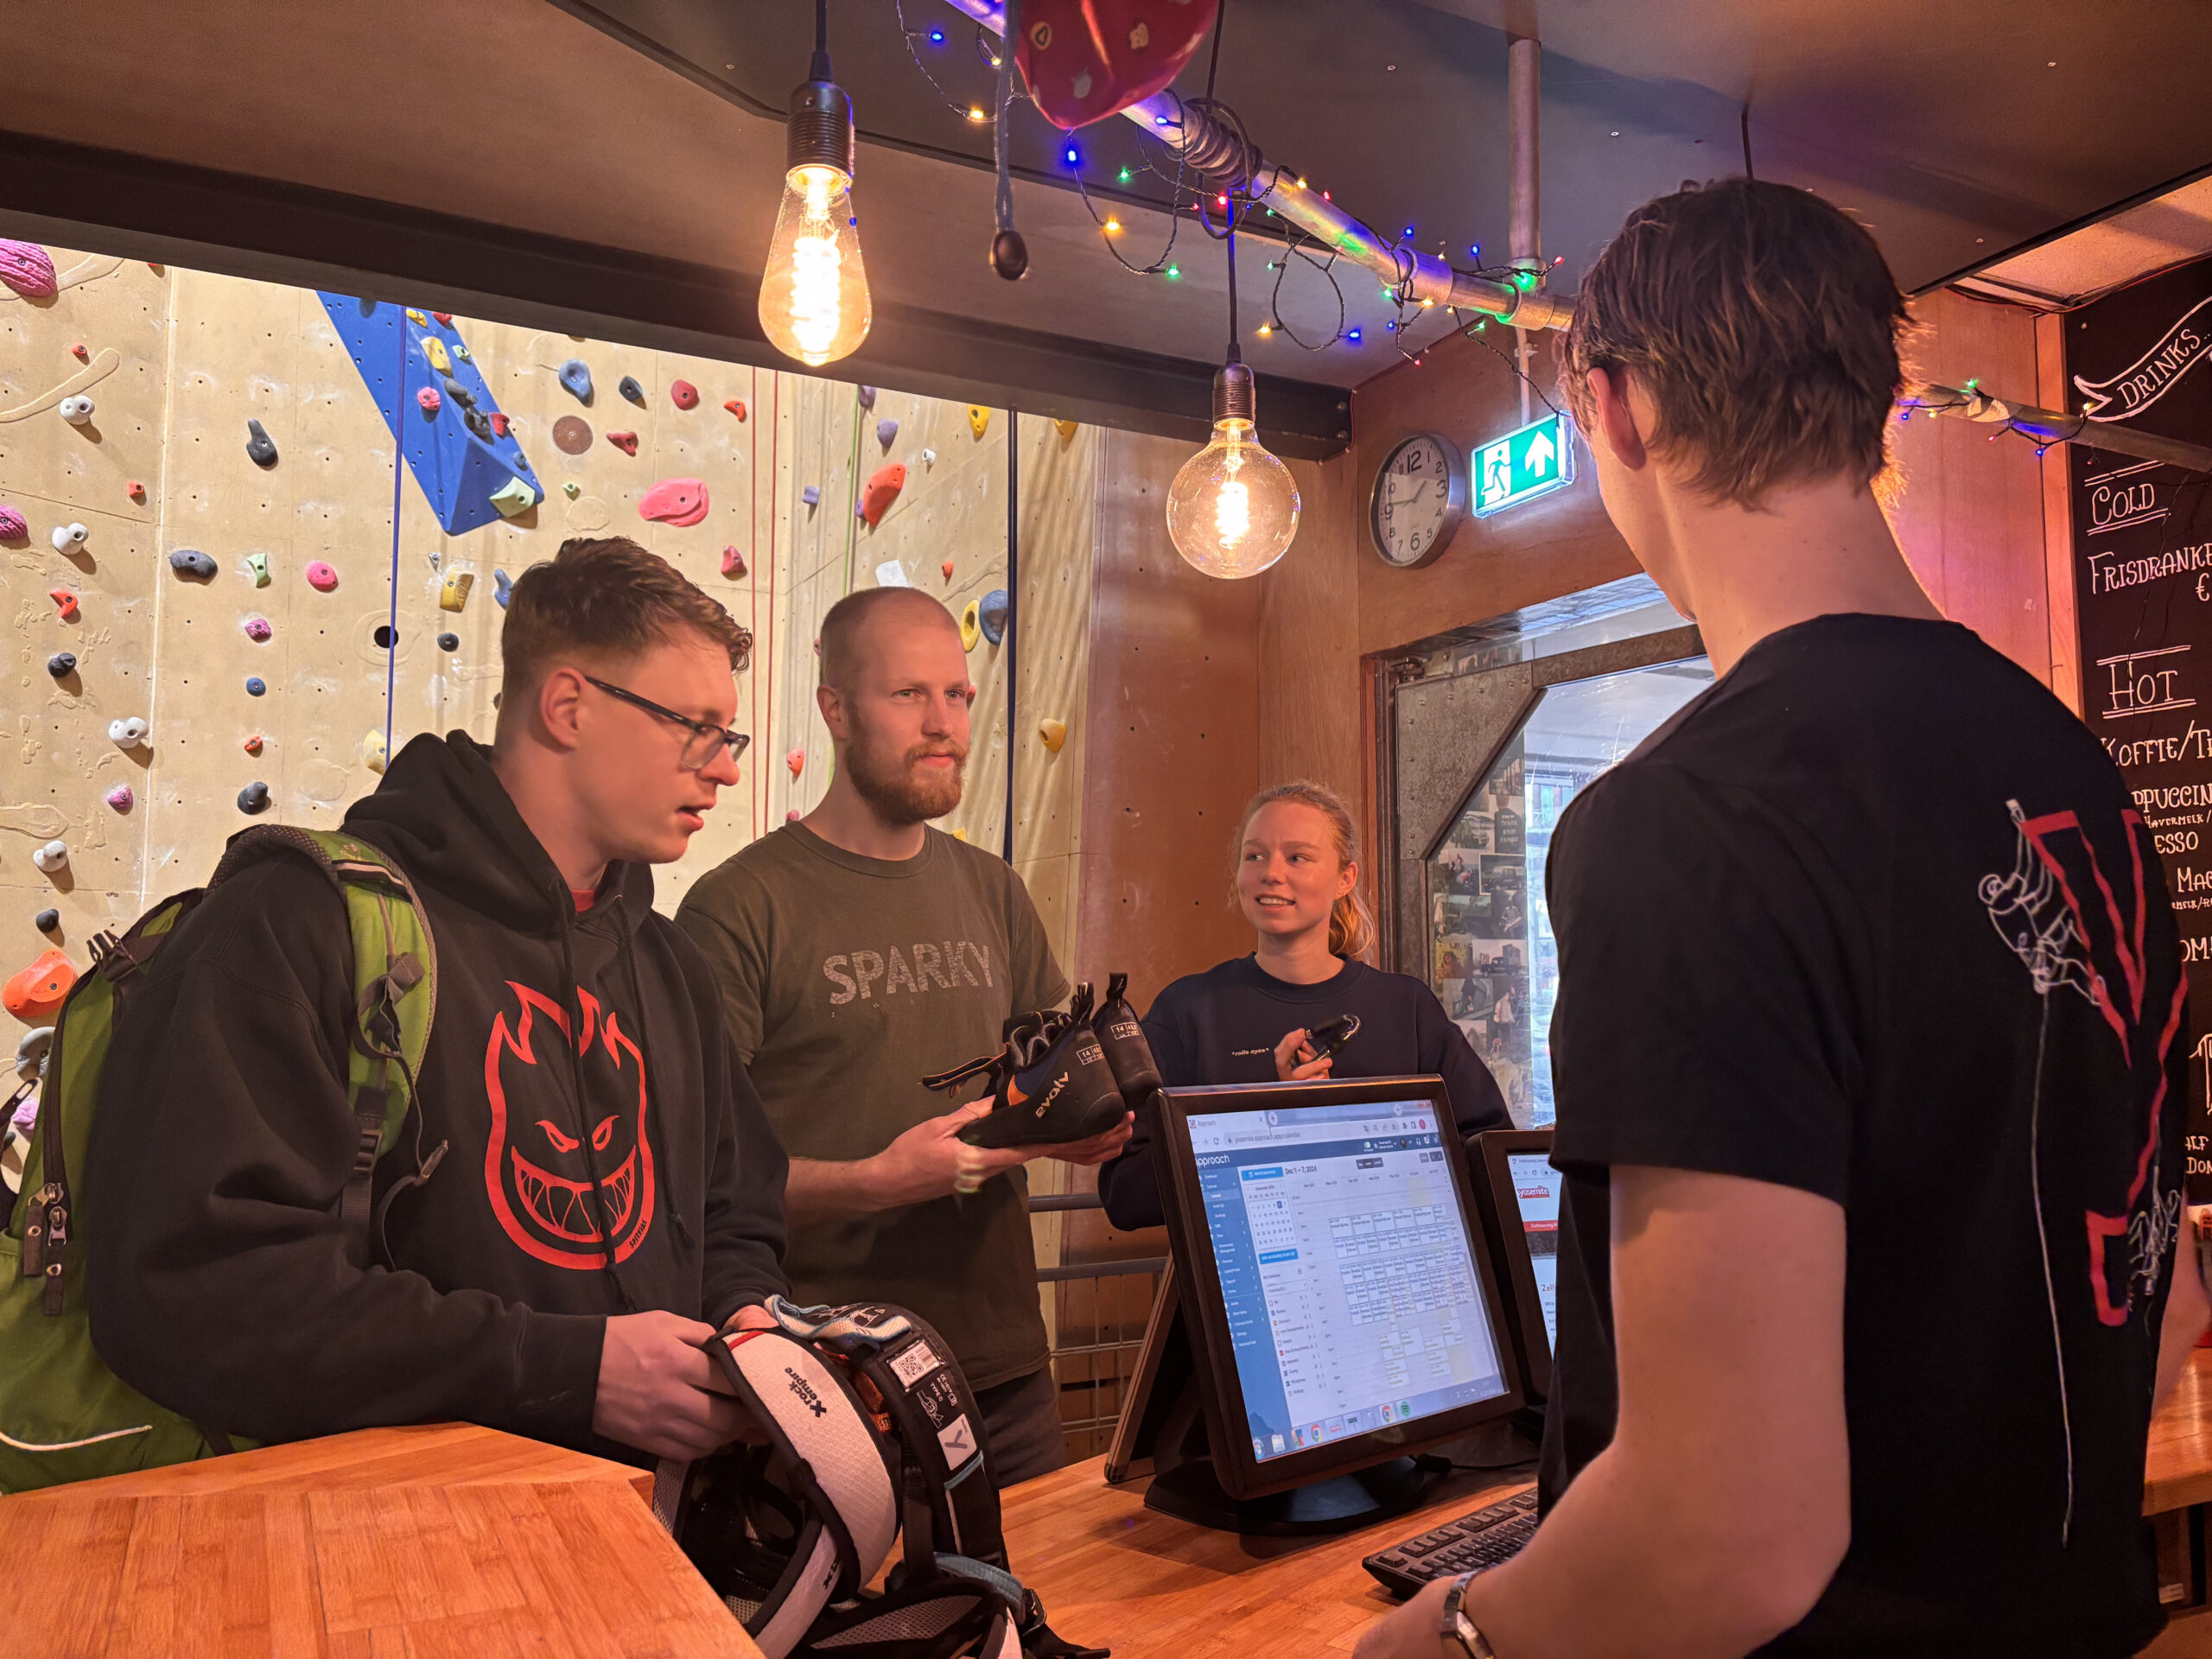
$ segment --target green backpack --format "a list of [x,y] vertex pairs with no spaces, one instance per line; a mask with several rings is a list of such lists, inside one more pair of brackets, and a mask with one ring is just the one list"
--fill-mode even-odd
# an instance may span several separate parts
[[84,1178],[90,1134],[117,1020],[128,1015],[134,977],[206,894],[242,868],[270,857],[307,857],[326,874],[345,901],[353,950],[357,1019],[348,1064],[348,1096],[360,1137],[340,1206],[366,1260],[372,1180],[376,1160],[393,1146],[406,1116],[428,1043],[435,1001],[435,951],[422,908],[406,876],[381,850],[346,834],[265,824],[234,836],[208,885],[163,900],[118,938],[103,934],[92,941],[94,965],[73,988],[57,1019],[17,1203],[0,1244],[0,1494],[216,1456],[248,1444],[155,1404],[107,1369],[92,1343],[86,1286],[86,1240],[99,1206]]

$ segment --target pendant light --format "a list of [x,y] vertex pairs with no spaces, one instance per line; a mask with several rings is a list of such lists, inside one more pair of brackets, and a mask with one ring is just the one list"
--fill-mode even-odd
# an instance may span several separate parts
[[1300,494],[1287,467],[1260,443],[1256,434],[1255,382],[1251,370],[1242,363],[1238,342],[1236,267],[1236,197],[1231,198],[1227,242],[1230,299],[1230,335],[1225,363],[1212,384],[1212,440],[1179,469],[1169,490],[1166,512],[1168,532],[1180,556],[1197,569],[1213,576],[1233,580],[1257,575],[1277,562],[1294,539],[1301,505]]
[[872,322],[872,306],[850,194],[854,165],[854,122],[850,98],[833,79],[827,45],[827,0],[817,0],[816,45],[807,79],[791,95],[787,125],[787,179],[760,286],[759,310],[764,333],[779,351],[813,367],[844,358],[863,343]]

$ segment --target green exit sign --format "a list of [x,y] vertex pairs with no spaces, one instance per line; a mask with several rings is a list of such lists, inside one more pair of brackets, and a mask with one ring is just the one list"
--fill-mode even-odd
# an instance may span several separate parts
[[1553,491],[1572,481],[1573,472],[1573,434],[1567,416],[1558,414],[1497,438],[1473,450],[1472,479],[1476,516],[1487,516]]

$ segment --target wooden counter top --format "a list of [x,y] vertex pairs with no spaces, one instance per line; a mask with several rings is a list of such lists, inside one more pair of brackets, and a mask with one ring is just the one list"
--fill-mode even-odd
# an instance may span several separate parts
[[2145,1513],[2148,1516],[2212,1501],[2212,1349],[2195,1349],[2171,1397],[2152,1422],[2146,1452]]
[[493,1658],[524,1653],[555,1659],[640,1655],[758,1659],[760,1652],[651,1516],[649,1473],[470,1425],[370,1430],[0,1499],[0,1533],[9,1549],[7,1628],[10,1651],[61,1659],[194,1659],[265,1655],[306,1659]]

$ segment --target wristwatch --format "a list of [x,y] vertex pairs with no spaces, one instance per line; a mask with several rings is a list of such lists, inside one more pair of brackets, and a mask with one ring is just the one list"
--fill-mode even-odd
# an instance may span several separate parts
[[1479,1574],[1479,1569],[1459,1575],[1453,1582],[1444,1600],[1440,1635],[1448,1659],[1497,1659],[1495,1652],[1484,1636],[1463,1611],[1463,1601],[1467,1588]]

